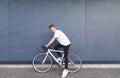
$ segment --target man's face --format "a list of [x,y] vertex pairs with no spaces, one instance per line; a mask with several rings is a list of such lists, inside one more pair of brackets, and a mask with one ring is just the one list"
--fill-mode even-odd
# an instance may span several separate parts
[[53,34],[56,30],[56,28],[55,27],[51,27],[50,30]]

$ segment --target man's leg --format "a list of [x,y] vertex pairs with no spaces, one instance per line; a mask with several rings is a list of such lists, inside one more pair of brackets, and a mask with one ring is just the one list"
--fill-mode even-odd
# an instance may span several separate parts
[[[61,44],[57,44],[54,48],[56,50],[58,50],[63,47],[62,46]],[[62,57],[60,52],[57,52],[58,56],[61,57]]]
[[63,46],[64,52],[65,64],[65,69],[64,69],[61,77],[63,78],[66,77],[69,71],[68,70],[68,53],[70,45],[66,46]]
[[66,46],[63,46],[64,52],[65,64],[65,69],[68,69],[68,53],[70,45]]

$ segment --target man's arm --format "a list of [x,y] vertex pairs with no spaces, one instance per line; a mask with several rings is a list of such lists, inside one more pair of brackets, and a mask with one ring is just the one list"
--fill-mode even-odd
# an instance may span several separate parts
[[50,41],[49,41],[47,45],[45,45],[45,47],[49,47],[56,39],[58,37],[53,37],[53,39],[52,37]]

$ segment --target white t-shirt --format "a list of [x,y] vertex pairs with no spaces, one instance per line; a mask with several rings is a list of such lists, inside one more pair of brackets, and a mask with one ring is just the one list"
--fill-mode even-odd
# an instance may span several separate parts
[[62,45],[66,46],[70,44],[70,41],[66,35],[60,30],[56,30],[53,37],[57,37],[57,41]]

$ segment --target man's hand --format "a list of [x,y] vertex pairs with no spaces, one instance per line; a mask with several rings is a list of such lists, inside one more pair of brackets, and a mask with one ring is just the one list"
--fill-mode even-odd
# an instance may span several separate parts
[[50,46],[46,45],[44,46],[47,48]]

